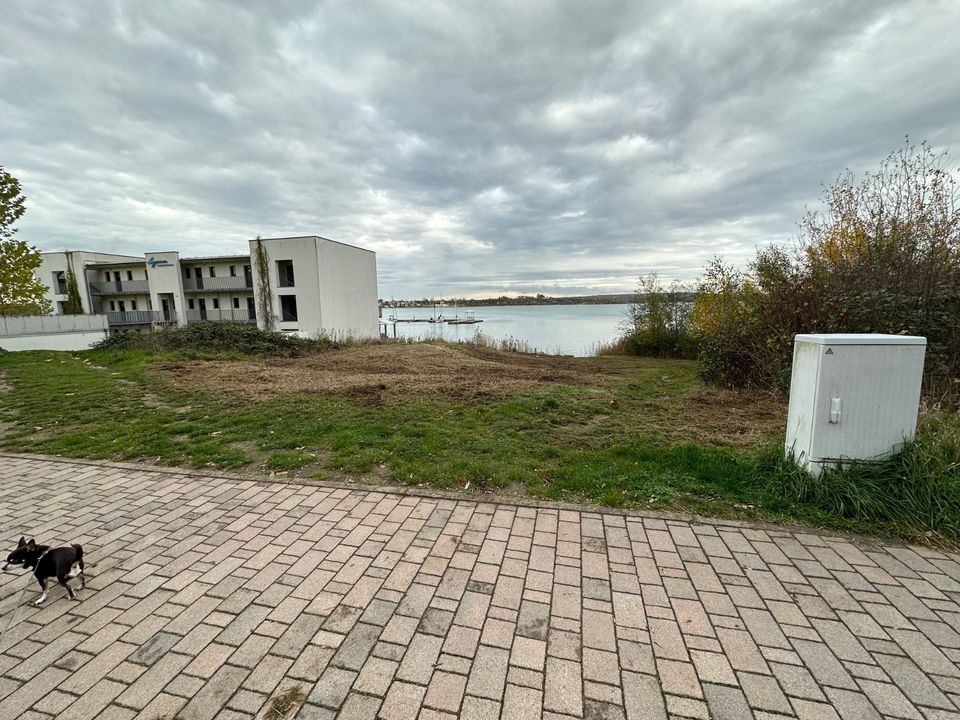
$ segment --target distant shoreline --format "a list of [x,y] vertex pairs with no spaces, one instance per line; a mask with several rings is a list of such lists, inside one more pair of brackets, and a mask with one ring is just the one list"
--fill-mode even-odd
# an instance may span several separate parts
[[560,297],[535,296],[504,297],[476,299],[457,298],[430,300],[399,300],[395,301],[381,300],[380,306],[386,308],[431,308],[442,303],[447,306],[455,305],[461,307],[502,306],[571,305],[596,304],[627,304],[633,301],[635,297],[632,293],[611,295],[573,296]]
[[[431,309],[443,303],[447,308],[451,306],[466,307],[516,306],[586,305],[630,304],[636,301],[637,295],[633,293],[579,296],[552,297],[540,295],[536,296],[505,297],[476,299],[459,298],[431,300],[427,299],[413,300],[380,300],[380,307],[394,309],[410,308]],[[689,293],[688,301],[693,299],[693,293]]]

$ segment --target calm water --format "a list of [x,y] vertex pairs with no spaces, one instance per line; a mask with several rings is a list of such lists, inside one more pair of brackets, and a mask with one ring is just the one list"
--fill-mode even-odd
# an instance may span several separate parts
[[[626,312],[628,305],[610,305],[495,306],[491,307],[458,308],[448,307],[443,310],[444,317],[464,316],[471,311],[475,318],[484,321],[474,325],[452,325],[436,323],[396,323],[396,337],[427,338],[440,338],[453,341],[472,339],[477,331],[492,339],[514,338],[524,341],[537,350],[548,353],[581,356],[592,355],[598,344],[609,342],[619,336],[618,327]],[[433,314],[430,308],[383,308],[383,320],[393,315],[399,318],[428,318]],[[390,336],[394,334],[394,324],[389,324],[387,329]]]

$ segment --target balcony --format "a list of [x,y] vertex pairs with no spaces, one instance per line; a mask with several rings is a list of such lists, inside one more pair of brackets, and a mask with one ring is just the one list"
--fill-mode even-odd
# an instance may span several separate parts
[[91,282],[90,287],[92,294],[101,296],[108,295],[134,294],[143,295],[149,294],[149,283],[145,280],[140,281],[122,281],[100,282]]
[[127,311],[107,312],[108,324],[112,327],[143,325],[151,325],[155,323],[174,323],[175,319],[172,314],[170,320],[163,320],[161,311],[148,311]]
[[224,323],[228,322],[241,323],[256,323],[256,317],[246,309],[238,309],[226,308],[224,309],[186,310],[186,318],[188,323],[205,322],[217,322]]
[[226,290],[253,290],[252,278],[245,278],[241,276],[234,277],[207,277],[184,279],[183,283],[184,291],[189,292],[215,291]]

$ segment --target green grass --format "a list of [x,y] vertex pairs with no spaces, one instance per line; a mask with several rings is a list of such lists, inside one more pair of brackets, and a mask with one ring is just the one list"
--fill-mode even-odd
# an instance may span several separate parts
[[[281,472],[315,478],[368,480],[450,489],[519,491],[536,498],[598,503],[615,507],[690,511],[706,515],[798,523],[914,538],[930,533],[949,540],[959,540],[958,418],[943,412],[928,421],[918,443],[884,465],[844,468],[817,484],[810,484],[778,452],[779,433],[774,427],[766,440],[748,448],[678,440],[670,426],[682,420],[682,399],[700,387],[693,362],[612,357],[583,360],[609,376],[607,384],[583,386],[550,384],[509,397],[457,402],[419,396],[373,406],[335,395],[286,395],[255,403],[226,393],[210,394],[175,389],[152,365],[158,361],[224,358],[225,354],[119,349],[105,349],[81,353],[0,353],[0,367],[11,390],[0,394],[0,421],[14,423],[0,439],[2,449],[86,458],[145,461],[163,465]],[[651,415],[651,402],[677,411]]]

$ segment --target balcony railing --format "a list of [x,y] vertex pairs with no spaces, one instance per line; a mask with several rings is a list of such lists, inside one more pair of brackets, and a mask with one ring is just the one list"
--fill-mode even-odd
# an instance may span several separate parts
[[245,278],[241,276],[230,276],[226,277],[207,277],[184,279],[183,286],[185,291],[235,290],[252,289],[252,278]]
[[255,323],[256,319],[255,314],[250,313],[247,309],[241,309],[226,308],[226,309],[186,310],[186,318],[188,323],[203,322],[203,321],[216,322]]
[[164,320],[160,311],[145,310],[147,311],[128,311],[106,312],[109,326],[136,325],[145,325],[157,323],[174,323],[176,320],[172,312],[170,320]]
[[149,283],[145,280],[139,281],[126,281],[94,282],[90,283],[91,292],[95,295],[141,294],[149,294]]

